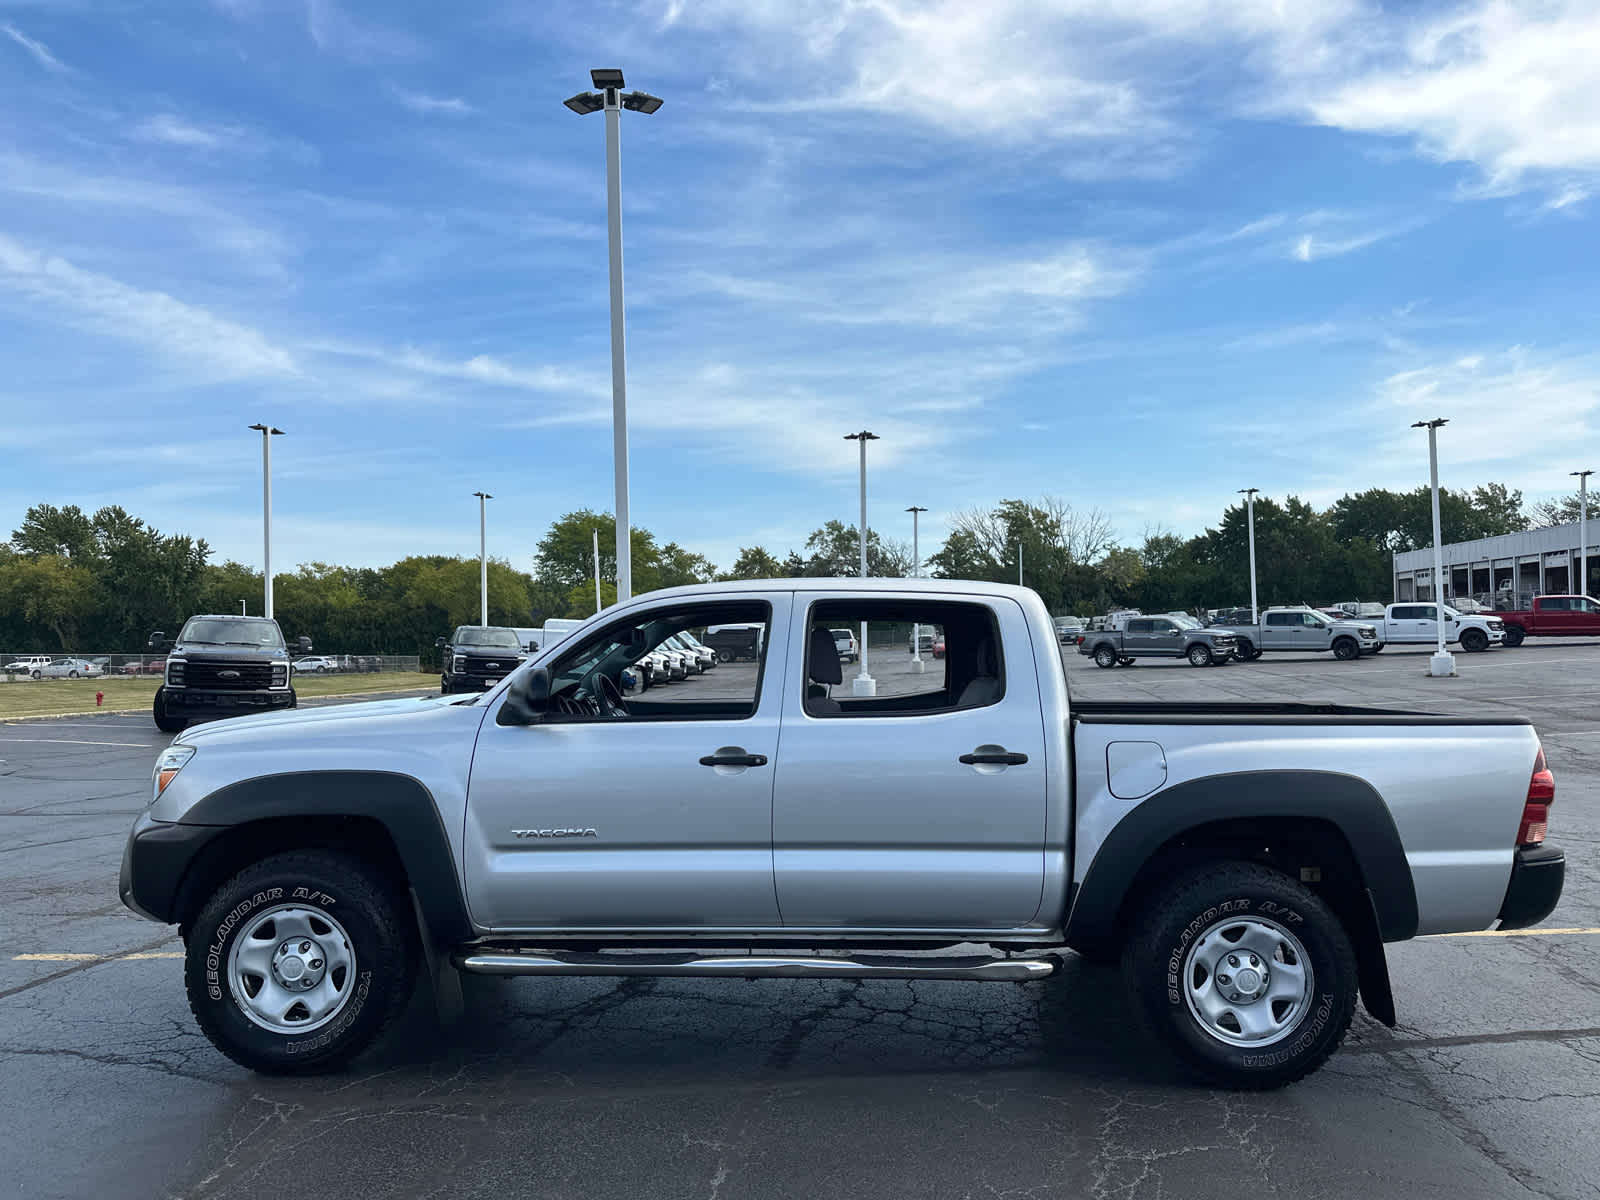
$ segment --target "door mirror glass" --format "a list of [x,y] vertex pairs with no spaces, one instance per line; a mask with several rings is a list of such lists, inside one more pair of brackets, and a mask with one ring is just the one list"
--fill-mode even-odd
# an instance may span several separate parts
[[313,648],[312,640],[307,636],[300,636],[296,642],[296,646],[299,653],[303,654],[310,653]]
[[159,631],[152,632],[147,642],[147,647],[154,650],[165,650],[170,644],[163,631]]
[[549,709],[550,697],[550,676],[548,671],[542,667],[523,672],[513,679],[497,716],[497,723],[504,726],[531,725],[540,722]]
[[434,645],[436,649],[442,649],[446,646],[447,642],[444,637],[438,637],[435,642]]

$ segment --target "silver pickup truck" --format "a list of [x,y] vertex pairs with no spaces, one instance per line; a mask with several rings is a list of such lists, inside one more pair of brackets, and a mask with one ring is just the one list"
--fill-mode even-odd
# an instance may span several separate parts
[[1127,666],[1144,657],[1184,658],[1194,667],[1225,665],[1235,654],[1236,638],[1229,630],[1204,628],[1195,618],[1179,615],[1133,617],[1124,621],[1120,629],[1091,632],[1077,636],[1077,653],[1092,657],[1098,667]]
[[1302,607],[1276,607],[1261,611],[1259,624],[1224,624],[1211,627],[1236,638],[1235,658],[1243,662],[1252,661],[1271,651],[1331,652],[1336,659],[1348,661],[1381,651],[1384,644],[1377,626],[1368,621],[1348,620],[1336,621],[1313,609]]
[[[1054,974],[1068,951],[1121,964],[1134,1009],[1183,1064],[1223,1086],[1266,1089],[1306,1076],[1340,1045],[1358,999],[1381,1022],[1396,1020],[1383,944],[1424,934],[1533,924],[1551,913],[1563,886],[1564,855],[1544,840],[1554,785],[1533,727],[1518,718],[1465,718],[1318,705],[1072,702],[1049,614],[1035,593],[1011,586],[925,580],[788,579],[721,583],[654,592],[601,613],[481,695],[395,700],[251,717],[188,729],[162,753],[124,853],[119,892],[132,910],[181,929],[187,994],[199,1026],[225,1055],[263,1073],[326,1070],[370,1045],[404,1006],[420,974],[446,997],[458,974],[940,979],[1027,982]],[[763,631],[756,661],[724,664],[697,689],[630,695],[620,682],[641,653],[678,629],[749,623]],[[943,630],[947,654],[918,673],[889,655],[868,695],[846,688],[832,629],[865,623],[890,636],[916,622]]]

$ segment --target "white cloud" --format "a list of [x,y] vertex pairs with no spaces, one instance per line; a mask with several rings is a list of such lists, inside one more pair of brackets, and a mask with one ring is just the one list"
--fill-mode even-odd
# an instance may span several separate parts
[[455,116],[472,114],[477,110],[462,99],[455,97],[437,97],[427,94],[400,89],[396,89],[396,95],[402,105],[414,112],[429,115],[450,115]]
[[72,321],[105,336],[126,340],[221,376],[292,375],[298,370],[289,352],[270,343],[260,332],[159,292],[139,289],[105,275],[86,271],[61,258],[31,248],[0,233],[0,291],[11,291],[32,306],[43,305],[60,311]]
[[1579,205],[1591,195],[1590,189],[1570,183],[1564,187],[1543,206],[1551,211],[1561,211],[1574,208]]
[[[1366,61],[1350,72],[1283,78],[1286,99],[1316,122],[1346,130],[1412,138],[1420,152],[1436,160],[1470,162],[1482,169],[1493,188],[1515,188],[1528,174],[1600,170],[1600,9],[1590,0],[1550,0],[1539,4],[1483,0],[1445,12],[1408,29],[1392,20],[1378,23],[1368,34]],[[1346,45],[1362,46],[1360,31],[1343,29],[1340,36]]]
[[0,24],[0,30],[26,51],[41,66],[48,70],[59,73],[67,72],[69,68],[51,52],[45,44],[28,36],[9,24]]
[[1374,230],[1368,232],[1336,237],[1321,236],[1310,234],[1303,235],[1293,242],[1291,252],[1293,257],[1302,262],[1311,262],[1315,260],[1341,256],[1373,244],[1390,235],[1389,231]]
[[610,396],[609,380],[595,375],[551,365],[523,366],[510,364],[494,356],[481,354],[465,359],[445,358],[409,347],[397,351],[373,346],[333,342],[316,342],[302,347],[308,352],[369,361],[394,370],[432,377],[520,390],[597,398]]
[[231,129],[207,129],[170,114],[162,114],[148,118],[132,130],[132,136],[139,141],[205,149],[216,149],[234,140],[238,131]]

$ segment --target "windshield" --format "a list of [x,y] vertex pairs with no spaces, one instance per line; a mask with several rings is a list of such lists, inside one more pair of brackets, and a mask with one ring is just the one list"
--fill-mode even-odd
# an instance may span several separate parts
[[275,621],[219,618],[194,618],[185,623],[179,638],[180,642],[190,644],[233,645],[281,649],[285,646],[282,633]]
[[1196,619],[1187,615],[1178,615],[1174,614],[1167,618],[1172,621],[1181,629],[1197,629],[1205,627]]
[[461,627],[456,630],[453,644],[458,648],[463,646],[484,647],[497,649],[520,650],[521,647],[514,630],[509,628],[489,627]]
[[702,643],[688,631],[682,631],[676,635],[681,642],[691,648],[698,649],[704,647]]

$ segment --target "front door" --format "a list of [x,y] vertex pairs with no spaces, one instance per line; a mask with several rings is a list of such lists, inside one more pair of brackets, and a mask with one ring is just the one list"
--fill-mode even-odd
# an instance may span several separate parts
[[[1013,600],[919,595],[813,601],[798,592],[788,640],[790,662],[805,663],[785,684],[782,748],[773,797],[774,859],[778,899],[786,928],[972,931],[1017,928],[1034,922],[1041,903],[1048,777],[1037,670],[1023,608]],[[910,623],[941,627],[947,654],[917,673],[907,655],[871,655],[875,696],[858,695],[854,682],[802,684],[801,675],[824,681],[828,667],[809,665],[831,650],[827,627],[867,623],[872,647],[902,640]],[[1047,642],[1041,649],[1056,672],[1057,647]]]
[[619,709],[612,693],[596,696],[604,675],[616,686],[631,663],[679,629],[748,622],[787,628],[789,593],[753,596],[745,592],[727,600],[701,599],[636,609],[579,641],[557,645],[537,661],[550,672],[552,711],[538,724],[502,726],[495,720],[505,696],[494,696],[474,753],[465,824],[466,884],[471,915],[479,924],[498,930],[773,928],[780,924],[771,871],[772,789],[777,764],[785,641],[763,636],[764,655],[755,662],[722,663],[702,679],[626,694]]

